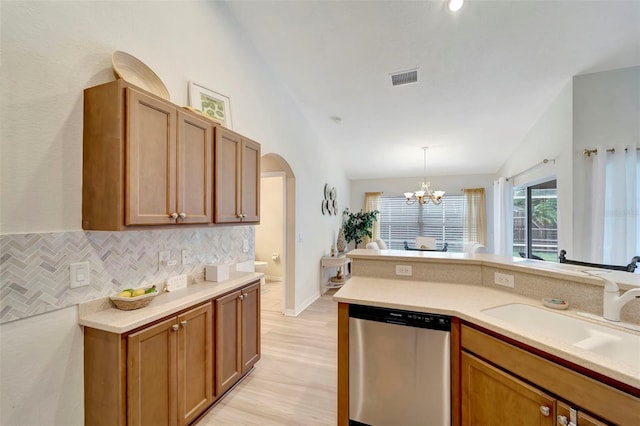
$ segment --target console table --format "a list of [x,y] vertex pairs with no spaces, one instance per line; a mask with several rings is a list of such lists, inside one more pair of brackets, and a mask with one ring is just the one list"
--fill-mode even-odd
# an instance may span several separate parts
[[[332,256],[326,255],[321,258],[320,272],[321,294],[325,293],[328,289],[342,287],[347,280],[351,277],[351,259],[342,254],[337,256]],[[325,275],[328,268],[336,269],[336,271],[341,270],[343,278],[341,282],[335,282],[331,281],[331,277],[327,278]]]

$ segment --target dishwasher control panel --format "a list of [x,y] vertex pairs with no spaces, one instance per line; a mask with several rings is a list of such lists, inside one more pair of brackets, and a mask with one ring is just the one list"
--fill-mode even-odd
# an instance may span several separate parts
[[451,331],[451,317],[446,315],[417,312],[393,309],[358,305],[349,305],[349,317],[367,320],[412,327],[425,328],[446,331]]

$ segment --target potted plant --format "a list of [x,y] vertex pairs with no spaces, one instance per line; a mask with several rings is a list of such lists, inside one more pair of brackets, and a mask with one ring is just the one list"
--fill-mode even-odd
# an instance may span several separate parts
[[374,210],[369,212],[364,212],[361,210],[356,213],[351,213],[347,207],[343,212],[343,226],[345,239],[347,243],[354,241],[355,243],[355,249],[362,242],[364,237],[372,238],[372,230],[374,222],[377,221],[378,210]]

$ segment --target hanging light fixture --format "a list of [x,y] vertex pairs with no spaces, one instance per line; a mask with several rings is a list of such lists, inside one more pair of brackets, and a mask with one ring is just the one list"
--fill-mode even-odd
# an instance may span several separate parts
[[430,187],[430,182],[426,182],[426,153],[429,147],[423,147],[424,155],[424,179],[420,186],[420,190],[413,192],[405,192],[404,195],[406,199],[407,204],[411,205],[416,203],[421,204],[426,204],[430,202],[436,205],[440,204],[442,202],[442,198],[446,191],[432,191]]

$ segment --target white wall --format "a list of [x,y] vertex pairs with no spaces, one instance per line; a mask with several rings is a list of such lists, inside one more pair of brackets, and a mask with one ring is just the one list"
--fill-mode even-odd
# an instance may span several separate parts
[[[279,153],[291,166],[296,176],[296,307],[305,304],[319,296],[318,260],[330,245],[334,229],[339,227],[339,217],[324,217],[318,207],[325,182],[329,182],[339,190],[341,205],[346,204],[349,182],[289,96],[287,90],[250,47],[224,5],[218,2],[89,2],[45,1],[41,2],[2,2],[1,24],[2,50],[0,73],[1,94],[0,187],[0,232],[4,234],[78,230],[81,226],[82,92],[84,88],[112,80],[111,53],[121,49],[141,59],[159,75],[169,90],[173,103],[187,105],[187,81],[191,79],[230,97],[234,130],[262,143],[262,154]],[[82,424],[82,386],[77,377],[82,377],[82,362],[69,363],[27,344],[40,339],[43,325],[51,326],[50,335],[67,336],[77,331],[76,316],[70,315],[59,318],[54,313],[2,325],[2,389],[26,389],[10,401],[3,390],[1,424]],[[82,343],[75,339],[61,339],[56,350],[78,360],[82,354]],[[57,401],[41,405],[31,397],[41,394],[55,395]],[[11,333],[24,337],[12,341],[16,346],[8,351],[3,337]],[[46,377],[27,371],[38,364],[47,364]],[[59,375],[49,375],[49,369],[65,372]],[[25,369],[13,368],[24,360]]]
[[[283,270],[282,266],[284,249],[284,242],[283,238],[284,232],[284,173],[280,176],[269,176],[261,178],[261,197],[260,201],[261,219],[261,223],[255,227],[255,260],[266,261],[268,264],[265,275],[272,279],[283,278]],[[272,258],[272,254],[279,254],[279,260],[275,262]]]
[[[576,216],[573,224],[574,240],[573,251],[566,257],[590,261],[591,211],[590,207],[591,166],[594,159],[583,156],[583,149],[593,149],[599,146],[609,148],[624,149],[625,145],[640,142],[640,66],[622,69],[577,76],[573,80],[573,104],[574,108],[573,133],[573,155],[574,165],[573,174],[574,186],[573,199],[575,211],[581,213]],[[621,259],[619,264],[625,264],[631,259]]]
[[[444,190],[447,194],[456,195],[463,195],[462,189],[469,188],[485,188],[487,208],[487,232],[488,250],[492,251],[493,241],[493,185],[494,175],[485,174],[487,175],[471,175],[439,176],[427,177],[433,190]],[[383,192],[383,196],[402,196],[404,192],[417,190],[424,177],[410,177],[408,178],[366,179],[351,181],[351,198],[350,211],[358,211],[363,208],[364,203],[365,192]]]
[[83,393],[83,335],[77,321],[78,307],[72,307],[2,325],[1,331],[0,376],[2,395],[0,406],[0,424],[7,425],[82,425],[84,420]]
[[[568,81],[556,98],[549,106],[498,172],[498,176],[511,177],[532,167],[530,171],[517,176],[513,179],[514,187],[538,181],[542,179],[555,177],[557,181],[558,209],[558,240],[559,248],[572,252],[573,248],[573,175],[572,171],[574,159],[572,147],[572,118],[573,102],[572,95],[573,91],[571,81]],[[555,163],[537,166],[545,159],[555,159]]]
[[583,149],[593,149],[600,145],[610,148],[620,148],[640,140],[640,66],[577,76],[567,83],[530,131],[509,159],[497,173],[501,176],[511,176],[540,162],[545,158],[556,158],[556,163],[538,167],[514,179],[516,186],[546,178],[556,176],[558,187],[558,216],[559,248],[567,250],[569,258],[588,261],[590,254],[590,218],[589,197],[591,185],[591,160],[583,155]]

